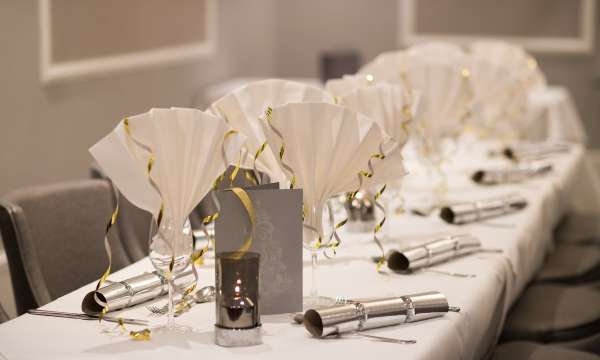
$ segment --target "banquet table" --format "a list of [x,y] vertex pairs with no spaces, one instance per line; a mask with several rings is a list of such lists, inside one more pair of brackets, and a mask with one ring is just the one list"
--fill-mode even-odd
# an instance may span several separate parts
[[[269,359],[324,358],[364,359],[373,357],[415,359],[483,359],[493,348],[508,310],[540,267],[547,252],[552,250],[552,230],[577,199],[586,194],[579,181],[585,153],[584,147],[575,144],[568,153],[552,156],[554,170],[547,175],[521,183],[495,186],[482,186],[472,183],[469,178],[473,170],[486,166],[507,164],[507,160],[499,158],[490,159],[478,144],[464,146],[449,168],[447,200],[472,200],[518,192],[528,200],[528,206],[520,212],[486,221],[460,226],[446,224],[436,214],[426,217],[389,212],[384,234],[386,248],[405,246],[418,243],[437,235],[457,233],[470,233],[478,237],[486,249],[501,249],[503,252],[482,252],[434,266],[438,270],[474,274],[476,277],[462,278],[426,271],[418,271],[408,275],[385,271],[378,274],[371,257],[379,254],[370,233],[352,233],[342,227],[342,243],[333,259],[321,259],[318,271],[319,295],[357,297],[398,296],[437,289],[447,295],[450,305],[461,306],[461,311],[431,320],[372,330],[368,334],[404,339],[416,339],[417,344],[407,345],[380,342],[354,336],[323,340],[312,338],[301,325],[292,324],[290,314],[262,316],[264,344],[252,347],[228,348],[216,346],[213,339],[214,303],[199,304],[175,320],[194,329],[186,333],[154,333],[150,341],[135,341],[115,330],[115,324],[37,316],[26,314],[0,325],[0,359],[93,359],[97,358],[128,359],[172,358],[183,359],[227,359],[255,357]],[[410,172],[403,185],[407,208],[422,201],[427,192],[422,183],[425,173],[409,163],[408,168]],[[83,296],[96,285],[89,284],[46,305],[44,309],[78,312]],[[119,281],[153,268],[150,261],[144,259],[111,275],[111,280]],[[146,307],[142,305],[118,312],[119,316],[150,320],[152,325],[164,323],[165,317],[151,317]],[[209,257],[199,270],[200,286],[214,283],[213,260]],[[304,293],[310,289],[310,261],[305,253]],[[162,305],[164,298],[153,302]],[[128,329],[141,329],[129,324]]]

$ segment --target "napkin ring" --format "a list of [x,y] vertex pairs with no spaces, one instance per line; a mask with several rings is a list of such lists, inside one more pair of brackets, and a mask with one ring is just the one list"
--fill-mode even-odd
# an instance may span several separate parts
[[405,304],[406,306],[406,317],[404,321],[405,323],[409,323],[410,322],[415,318],[416,314],[415,304],[414,303],[411,297],[407,296],[402,296],[401,299]]
[[355,304],[355,310],[359,319],[358,327],[358,331],[362,331],[363,330],[365,325],[368,320],[368,312],[364,305],[364,304],[359,302]]
[[129,298],[127,303],[125,307],[129,307],[131,304],[136,293],[132,286],[128,283],[125,281],[120,281],[119,283],[124,286],[126,291],[127,291]]
[[426,249],[427,253],[427,261],[425,267],[426,267],[430,266],[433,258],[433,250],[429,247],[426,245],[423,247]]

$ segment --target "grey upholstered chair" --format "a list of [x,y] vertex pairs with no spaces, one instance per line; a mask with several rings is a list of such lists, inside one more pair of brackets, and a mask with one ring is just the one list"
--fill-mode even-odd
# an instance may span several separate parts
[[0,305],[0,324],[5,322],[9,320],[9,317],[5,311],[1,304]]
[[551,346],[539,344],[532,342],[511,342],[499,346],[496,350],[491,360],[578,360],[599,360],[600,357],[594,354],[570,349],[563,348],[556,346]]
[[555,231],[555,237],[558,244],[565,245],[591,245],[600,246],[600,219],[597,214],[588,214],[570,213],[563,219]]
[[557,284],[534,284],[526,289],[509,313],[504,326],[501,338],[501,342],[514,341],[531,341],[556,345],[600,353],[600,299],[600,290],[593,286],[569,286]]
[[589,282],[594,282],[600,280],[600,246],[580,245],[567,245],[559,244],[553,253],[549,255],[535,280],[537,282],[546,282],[570,284],[579,284]]
[[[28,310],[45,304],[57,298],[99,278],[108,265],[104,247],[105,228],[115,205],[109,182],[99,180],[82,180],[80,181],[41,186],[18,190],[7,195],[0,203],[0,228],[9,264],[18,315]],[[112,248],[113,272],[130,263],[121,243],[119,232],[112,231],[109,238]]]

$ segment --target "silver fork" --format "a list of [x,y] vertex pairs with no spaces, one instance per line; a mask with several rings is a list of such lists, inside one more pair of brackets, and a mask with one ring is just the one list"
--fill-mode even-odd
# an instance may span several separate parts
[[[86,320],[98,320],[100,317],[81,313],[77,313],[57,311],[48,310],[40,309],[31,309],[27,311],[29,314],[36,315],[67,318],[73,319]],[[127,318],[123,318],[108,316],[104,316],[101,320],[117,323],[121,321],[124,323],[138,325],[148,325],[148,322],[144,320],[133,319]]]
[[[191,306],[193,302],[200,303],[212,301],[214,297],[215,290],[214,286],[206,286],[201,288],[193,294],[192,298],[188,300],[187,305]],[[150,305],[145,307],[154,315],[161,316],[168,313],[168,302],[162,306]],[[180,309],[175,312],[175,315],[178,316],[186,310],[187,310],[188,306],[181,306]],[[180,300],[175,306],[182,304],[183,300]]]

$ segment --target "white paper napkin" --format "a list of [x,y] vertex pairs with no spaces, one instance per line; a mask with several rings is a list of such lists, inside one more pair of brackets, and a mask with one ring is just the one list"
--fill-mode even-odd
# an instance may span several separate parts
[[[245,146],[249,156],[246,158],[245,167],[252,168],[254,156],[256,152],[266,139],[261,123],[263,122],[265,112],[268,107],[275,107],[290,103],[311,102],[324,102],[333,103],[333,97],[328,93],[318,88],[298,82],[276,79],[270,79],[251,83],[223,97],[212,104],[209,111],[225,119],[229,125],[246,135],[247,139]],[[273,182],[284,183],[287,178],[272,151],[264,151],[257,159],[257,169],[267,174]]]
[[[230,128],[222,119],[195,109],[153,109],[148,112],[127,118],[131,135],[127,135],[124,121],[120,122],[114,130],[89,149],[90,152],[114,184],[127,199],[140,208],[158,216],[162,200],[165,213],[177,223],[183,223],[193,209],[210,190],[214,181],[229,165],[236,163],[245,137],[237,132],[225,137]],[[159,191],[151,184],[147,171],[150,156],[154,156],[154,161],[150,175]],[[134,142],[135,140],[151,149],[152,155],[143,147]]]

